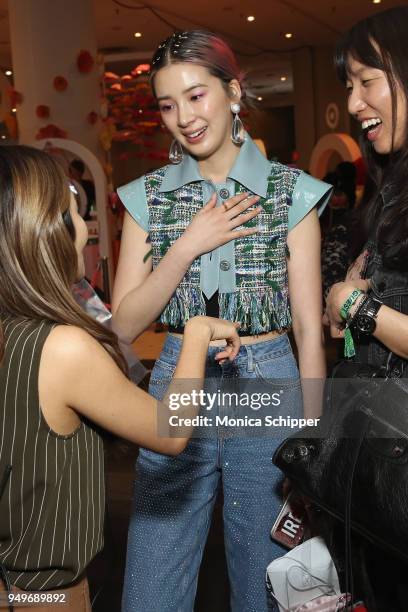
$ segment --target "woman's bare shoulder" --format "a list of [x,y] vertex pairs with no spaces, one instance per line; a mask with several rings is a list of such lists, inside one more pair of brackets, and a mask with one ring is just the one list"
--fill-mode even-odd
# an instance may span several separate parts
[[117,367],[113,360],[100,343],[85,330],[77,326],[60,324],[62,325],[56,325],[49,335],[44,345],[41,361],[46,370],[51,369],[58,378],[58,371],[62,374],[65,379],[70,375],[70,377],[81,376],[85,371],[88,373],[91,367],[95,368],[108,366]]

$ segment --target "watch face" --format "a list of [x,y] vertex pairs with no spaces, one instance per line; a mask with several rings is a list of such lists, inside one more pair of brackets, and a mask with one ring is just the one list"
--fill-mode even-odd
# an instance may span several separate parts
[[371,334],[375,331],[376,325],[375,319],[371,316],[366,314],[359,314],[357,321],[357,328],[361,333],[366,334]]

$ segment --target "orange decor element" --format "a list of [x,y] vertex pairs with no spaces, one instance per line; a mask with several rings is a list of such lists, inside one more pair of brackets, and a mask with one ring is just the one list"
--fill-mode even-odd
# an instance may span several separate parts
[[148,64],[138,64],[131,72],[131,73],[133,76],[137,76],[143,73],[149,72],[150,70],[150,65]]
[[116,132],[116,128],[115,124],[112,119],[108,119],[104,121],[104,125],[99,135],[99,140],[101,145],[105,151],[109,151],[112,145],[112,139]]
[[121,77],[115,73],[108,71],[109,72],[105,72],[104,75],[105,80],[110,81],[114,80],[112,81],[120,80]]
[[49,118],[50,114],[50,110],[49,106],[45,105],[38,105],[36,109],[36,114],[38,118],[42,118],[43,119]]
[[83,73],[87,73],[91,72],[94,66],[95,61],[93,57],[89,51],[85,50],[81,50],[77,58],[77,65],[79,72]]
[[158,150],[154,135],[161,132],[161,119],[156,102],[149,87],[146,76],[150,69],[150,64],[138,64],[131,72],[119,76],[115,73],[107,72],[103,75],[106,87],[105,94],[108,101],[108,120],[115,129],[109,128],[105,125],[100,135],[101,144],[106,151],[110,149],[112,142],[127,142],[130,150],[125,152],[121,151],[121,161],[136,158],[144,158],[160,162],[166,158],[167,152]]
[[96,123],[98,119],[98,115],[95,111],[91,111],[88,115],[87,118],[88,123],[92,125],[96,124]]
[[49,124],[39,130],[36,136],[37,140],[49,138],[67,138],[67,132],[64,130],[53,124]]
[[53,81],[53,85],[55,90],[59,92],[65,91],[67,89],[68,85],[68,81],[62,76],[56,76]]

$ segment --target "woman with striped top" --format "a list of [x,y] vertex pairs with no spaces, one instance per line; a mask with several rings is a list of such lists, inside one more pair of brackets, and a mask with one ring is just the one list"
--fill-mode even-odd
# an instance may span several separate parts
[[[45,153],[24,146],[1,146],[0,152],[0,562],[4,583],[0,596],[36,591],[32,610],[54,609],[42,595],[47,591],[54,595],[55,609],[59,610],[64,597],[66,611],[83,612],[91,609],[84,571],[103,544],[104,495],[103,448],[95,424],[133,442],[162,453],[178,454],[185,448],[187,437],[171,437],[165,416],[166,402],[158,402],[127,379],[124,364],[115,335],[85,314],[72,297],[71,286],[84,272],[82,252],[87,240],[87,231],[61,168]],[[207,317],[196,317],[188,327],[175,376],[201,384],[209,341],[226,338],[227,346],[218,353],[219,360],[233,359],[240,348],[235,324]],[[186,406],[188,416],[195,416],[195,406]],[[158,432],[157,419],[163,414],[163,427]]]

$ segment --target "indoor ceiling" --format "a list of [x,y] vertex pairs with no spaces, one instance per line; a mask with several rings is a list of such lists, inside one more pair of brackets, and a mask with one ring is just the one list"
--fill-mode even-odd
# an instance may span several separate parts
[[[290,93],[292,89],[291,51],[306,46],[330,45],[357,20],[386,8],[403,4],[407,5],[408,1],[376,0],[268,0],[172,0],[156,0],[146,3],[133,0],[93,0],[95,15],[97,41],[99,49],[108,57],[110,68],[113,60],[117,65],[116,70],[127,69],[130,65],[149,58],[157,44],[177,29],[205,28],[219,33],[231,44],[248,76],[248,83],[254,96],[268,98]],[[12,65],[8,24],[8,0],[0,0],[0,66],[6,68]],[[254,21],[248,21],[247,16],[255,16]],[[292,33],[292,38],[286,38],[285,33]],[[142,34],[137,38],[133,35],[137,32]]]

